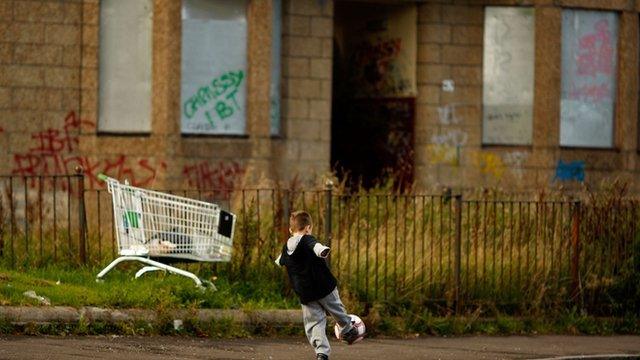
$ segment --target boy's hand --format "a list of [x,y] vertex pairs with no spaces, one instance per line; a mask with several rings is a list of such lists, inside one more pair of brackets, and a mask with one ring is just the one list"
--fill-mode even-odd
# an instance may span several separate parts
[[326,258],[328,255],[330,251],[330,248],[327,248],[323,250],[320,255],[321,257]]

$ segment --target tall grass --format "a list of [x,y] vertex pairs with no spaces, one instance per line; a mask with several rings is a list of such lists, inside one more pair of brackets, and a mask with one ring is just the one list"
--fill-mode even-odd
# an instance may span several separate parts
[[[434,193],[397,192],[391,182],[369,189],[348,190],[342,183],[330,190],[264,189],[228,191],[223,194],[214,192],[184,192],[179,195],[213,201],[238,214],[232,262],[191,265],[187,269],[201,273],[215,273],[221,281],[249,281],[286,284],[286,275],[273,262],[288,236],[288,213],[303,208],[313,215],[315,236],[332,247],[330,262],[344,292],[354,304],[420,304],[438,311],[449,312],[456,305],[463,310],[491,306],[512,313],[525,313],[577,306],[594,312],[619,313],[631,308],[640,309],[636,296],[630,300],[628,294],[638,294],[639,232],[637,226],[640,205],[627,197],[625,185],[615,184],[598,193],[586,189],[578,193],[549,193],[509,194],[498,191],[465,191],[461,199],[450,192]],[[14,268],[46,267],[51,264],[80,264],[79,247],[83,243],[79,237],[77,209],[62,205],[67,211],[52,224],[54,206],[42,217],[36,200],[22,210],[5,196],[0,203],[0,240],[3,266]],[[90,192],[85,195],[88,234],[86,240],[87,264],[94,266],[105,265],[117,255],[117,245],[114,237],[110,199],[106,193]],[[285,297],[294,298],[289,288],[280,289]],[[459,261],[459,278],[455,267]]]

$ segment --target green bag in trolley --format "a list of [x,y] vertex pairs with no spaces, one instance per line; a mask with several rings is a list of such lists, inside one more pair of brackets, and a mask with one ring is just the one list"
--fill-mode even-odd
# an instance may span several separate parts
[[112,196],[114,218],[119,257],[112,262],[97,275],[97,280],[101,279],[118,264],[125,261],[137,261],[147,265],[138,271],[134,277],[138,278],[146,272],[162,270],[193,279],[198,286],[202,286],[204,282],[193,273],[166,264],[176,262],[227,262],[231,260],[232,242],[236,219],[235,215],[221,209],[218,205],[206,202],[131,186],[126,183],[122,184],[115,179],[99,174],[99,178],[106,182],[108,191]]

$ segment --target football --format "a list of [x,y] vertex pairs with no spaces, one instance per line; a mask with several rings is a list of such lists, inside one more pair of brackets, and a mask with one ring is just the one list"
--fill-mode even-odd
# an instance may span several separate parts
[[[351,321],[352,325],[356,328],[358,332],[359,338],[356,342],[361,340],[366,331],[365,325],[364,323],[357,315],[349,314],[350,318],[351,316]],[[334,329],[335,335],[338,340],[341,340],[341,330],[340,326],[336,323],[334,327]]]

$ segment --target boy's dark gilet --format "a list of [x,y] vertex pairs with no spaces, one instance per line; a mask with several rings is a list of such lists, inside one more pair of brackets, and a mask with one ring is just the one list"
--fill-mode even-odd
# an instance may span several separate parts
[[280,264],[286,266],[287,271],[292,287],[300,299],[301,303],[305,304],[309,302],[321,299],[331,293],[337,285],[337,281],[330,271],[324,258],[319,257],[314,253],[313,248],[317,241],[312,235],[304,235],[291,255],[287,254],[287,243],[283,246]]

